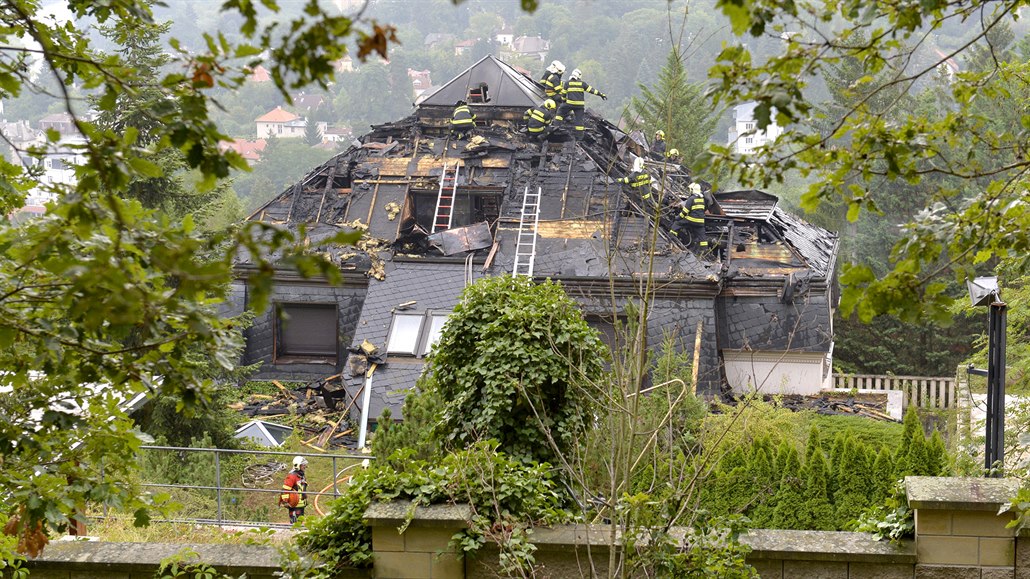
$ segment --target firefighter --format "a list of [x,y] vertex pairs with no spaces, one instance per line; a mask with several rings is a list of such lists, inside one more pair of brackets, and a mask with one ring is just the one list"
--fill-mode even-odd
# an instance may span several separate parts
[[305,470],[308,464],[307,459],[301,456],[295,456],[293,460],[293,468],[287,476],[284,481],[279,501],[280,506],[288,508],[290,524],[296,523],[299,517],[303,516],[306,505],[306,496],[307,484]]
[[689,248],[701,257],[708,257],[709,245],[705,228],[705,220],[706,202],[699,183],[691,183],[688,187],[689,194],[681,201],[678,217],[673,227],[673,233],[683,242],[689,241]]
[[560,100],[560,95],[562,84],[562,76],[566,69],[564,65],[559,61],[555,59],[547,68],[544,75],[540,80],[540,84],[544,87],[544,91],[547,98],[555,101]]
[[655,202],[652,198],[651,178],[650,174],[644,171],[644,159],[639,157],[634,160],[632,168],[632,172],[626,176],[617,180],[617,182],[628,186],[629,189],[638,192],[645,202],[655,206]]
[[679,164],[681,160],[681,155],[678,149],[674,148],[667,151],[666,158],[669,163]]
[[581,80],[582,72],[578,69],[574,69],[571,73],[569,79],[563,83],[561,93],[564,101],[555,119],[559,121],[573,121],[575,130],[574,134],[576,139],[580,138],[585,130],[585,94],[590,93],[598,96],[603,100],[607,100],[607,96]]
[[475,126],[475,120],[476,116],[472,113],[465,100],[460,100],[455,103],[455,108],[453,112],[450,127],[451,135],[460,140],[470,136]]
[[527,110],[523,117],[527,122],[527,131],[531,137],[538,139],[546,138],[551,131],[551,123],[554,117],[556,106],[555,100],[547,99],[541,105]]
[[657,130],[654,135],[653,142],[650,149],[657,159],[662,159],[665,155],[667,144],[665,138],[665,134],[663,130]]

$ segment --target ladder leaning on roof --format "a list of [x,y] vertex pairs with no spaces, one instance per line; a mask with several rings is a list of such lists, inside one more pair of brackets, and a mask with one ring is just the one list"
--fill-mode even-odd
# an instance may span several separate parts
[[531,193],[528,184],[525,190],[516,248],[515,261],[513,269],[513,276],[522,275],[532,276],[533,272],[540,210],[541,187],[535,193]]
[[445,164],[443,171],[440,178],[440,184],[432,231],[431,233],[435,233],[439,231],[450,229],[452,223],[454,203],[460,169],[460,165],[456,163],[452,175],[448,178],[448,170],[449,166]]

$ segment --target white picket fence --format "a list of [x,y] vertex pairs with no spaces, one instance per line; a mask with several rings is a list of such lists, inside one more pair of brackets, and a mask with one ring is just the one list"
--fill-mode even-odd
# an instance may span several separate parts
[[920,408],[939,409],[953,408],[957,403],[957,394],[956,379],[952,377],[923,377],[909,376],[834,374],[834,388],[889,391],[896,390],[904,392],[903,408],[913,404]]

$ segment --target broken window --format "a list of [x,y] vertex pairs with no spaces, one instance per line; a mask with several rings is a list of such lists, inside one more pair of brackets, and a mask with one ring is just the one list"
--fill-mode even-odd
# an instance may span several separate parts
[[[457,228],[483,222],[493,223],[500,216],[501,192],[493,189],[487,190],[474,190],[458,187],[450,217],[451,228]],[[438,191],[431,192],[412,192],[409,196],[410,206],[408,216],[414,216],[415,224],[429,234],[433,232],[437,209]]]
[[394,313],[387,342],[387,353],[391,354],[421,357],[429,353],[439,338],[443,327],[450,313],[430,310],[423,313]]
[[484,82],[469,88],[468,97],[468,103],[485,103],[489,102],[489,91],[488,84]]
[[278,363],[295,361],[327,363],[336,364],[338,352],[338,325],[336,304],[300,304],[280,303],[276,305],[275,352],[274,361]]

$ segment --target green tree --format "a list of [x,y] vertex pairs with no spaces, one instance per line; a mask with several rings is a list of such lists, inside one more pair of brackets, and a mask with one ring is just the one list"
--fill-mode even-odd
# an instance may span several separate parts
[[630,109],[633,115],[627,119],[633,129],[642,129],[649,139],[658,129],[665,130],[668,149],[679,149],[685,165],[692,165],[702,158],[719,118],[719,113],[707,99],[703,83],[689,83],[683,64],[683,55],[679,47],[675,47],[669,52],[665,66],[660,71],[657,85],[650,87],[640,84],[641,97],[632,97]]
[[803,508],[805,503],[804,486],[804,481],[801,476],[801,466],[797,451],[788,441],[783,441],[778,450],[777,467],[781,474],[780,485],[773,499],[775,504],[771,527],[779,529],[800,529],[805,528],[805,520]]
[[[767,59],[755,60],[745,42],[727,43],[709,74],[717,81],[716,100],[722,103],[755,101],[757,127],[764,130],[773,120],[788,129],[775,149],[762,158],[739,159],[726,147],[714,147],[717,167],[725,167],[742,183],[760,186],[783,181],[790,171],[816,177],[801,202],[810,211],[826,200],[839,199],[847,209],[847,219],[856,220],[863,211],[875,212],[908,188],[926,185],[927,198],[920,211],[909,220],[890,253],[891,270],[880,276],[867,264],[844,264],[840,280],[844,288],[840,311],[846,316],[856,311],[864,322],[886,312],[905,320],[930,319],[945,323],[950,319],[949,307],[962,293],[949,294],[944,275],[960,281],[1001,260],[1012,260],[1024,271],[1030,264],[1030,216],[1022,200],[1030,185],[1026,113],[1014,87],[1024,96],[1030,61],[990,58],[985,69],[964,71],[937,89],[949,104],[945,113],[919,109],[899,119],[882,114],[875,108],[876,100],[900,87],[912,95],[937,75],[938,67],[951,59],[977,53],[975,46],[987,46],[994,56],[992,35],[1019,18],[1022,2],[1003,3],[979,20],[964,16],[982,7],[968,0],[944,4],[925,4],[911,11],[884,4],[842,11],[834,1],[802,6],[778,0],[716,1],[737,34],[760,37],[773,30],[786,31],[781,47]],[[818,133],[805,130],[804,123],[816,110],[805,91],[811,81],[851,56],[861,60],[853,92],[865,96],[839,116],[831,131]],[[948,25],[955,20],[968,24],[961,45],[924,65],[914,52],[925,42],[924,31]],[[1021,121],[1019,130],[1004,130],[994,119],[1000,110],[1010,111],[1004,116]],[[848,42],[868,32],[869,22],[877,22],[876,33],[855,47]],[[911,67],[890,67],[894,62],[921,62]],[[836,19],[837,25],[826,31],[821,23]],[[848,147],[834,146],[846,135]]]
[[891,496],[896,480],[894,468],[894,459],[890,452],[885,448],[881,448],[873,464],[870,480],[873,492],[870,495],[870,502],[875,505],[883,504],[886,499]]
[[304,138],[303,139],[305,144],[312,147],[323,143],[321,130],[318,128],[318,124],[312,120],[308,120],[305,130]]
[[[86,141],[75,149],[86,160],[77,170],[76,187],[37,183],[16,164],[0,160],[0,214],[7,215],[21,204],[24,190],[38,185],[61,199],[47,216],[19,224],[0,220],[0,367],[0,456],[0,502],[9,516],[5,531],[18,536],[30,555],[42,548],[46,534],[80,517],[87,502],[116,506],[135,514],[137,523],[145,523],[154,498],[131,484],[139,441],[119,404],[143,391],[175,396],[178,412],[188,416],[208,409],[215,386],[200,370],[203,362],[191,354],[201,349],[227,371],[235,367],[232,356],[240,344],[239,331],[219,315],[218,306],[226,301],[234,254],[244,248],[270,272],[272,265],[260,257],[277,251],[306,273],[339,279],[338,269],[318,258],[305,255],[291,232],[273,226],[252,224],[229,233],[201,233],[189,214],[179,220],[126,199],[133,182],[164,175],[154,152],[172,149],[181,152],[205,191],[245,162],[235,154],[218,150],[222,135],[209,117],[211,90],[218,85],[237,87],[257,54],[269,49],[273,78],[279,88],[328,83],[332,62],[348,51],[343,42],[352,35],[360,36],[359,57],[386,46],[393,29],[330,14],[313,4],[302,19],[274,23],[294,31],[282,39],[260,24],[253,4],[229,0],[222,9],[240,15],[240,43],[208,37],[204,50],[188,52],[169,41],[173,61],[150,82],[172,106],[155,106],[147,141],[135,127],[119,131],[86,120],[72,104],[72,85],[96,92],[100,116],[115,114],[120,98],[140,89],[138,72],[123,54],[101,55],[79,23],[88,22],[118,30],[153,29],[154,19],[144,0],[104,3],[62,2],[74,17],[65,21],[44,17],[40,2],[7,1],[0,39],[7,55],[0,65],[4,96],[18,96],[36,84],[30,59],[40,56],[43,76],[57,80],[56,103],[71,116]],[[261,272],[250,280],[256,309],[266,306],[271,277]],[[15,558],[4,541],[0,557],[5,563]],[[46,138],[53,143],[60,135],[49,131]]]
[[829,498],[828,489],[828,475],[829,465],[821,449],[816,448],[811,456],[806,461],[802,475],[804,482],[804,502],[801,516],[803,523],[802,529],[830,531],[837,529],[834,507]]
[[606,349],[595,331],[588,326],[577,306],[555,282],[535,284],[525,277],[487,277],[467,287],[449,318],[427,366],[442,400],[447,400],[441,424],[446,445],[459,449],[477,440],[494,439],[500,442],[500,449],[519,460],[554,461],[557,454],[568,452],[585,428],[591,407],[587,386],[599,378]]
[[857,519],[870,504],[870,466],[866,460],[866,445],[852,437],[848,437],[838,465],[833,465],[837,470],[837,487],[834,496],[835,515],[839,526],[844,526]]

